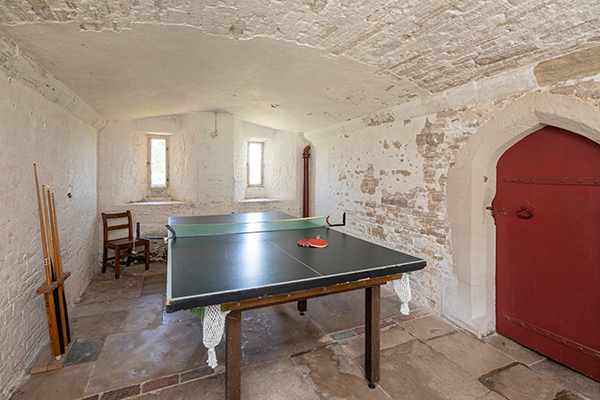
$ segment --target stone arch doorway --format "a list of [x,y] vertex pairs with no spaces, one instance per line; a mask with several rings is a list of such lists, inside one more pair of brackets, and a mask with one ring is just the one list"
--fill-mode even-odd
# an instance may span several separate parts
[[493,117],[474,135],[470,138],[457,157],[454,167],[448,173],[448,216],[451,227],[453,254],[453,275],[442,279],[442,314],[457,324],[480,336],[493,332],[496,326],[495,315],[495,255],[496,234],[494,221],[487,207],[491,204],[496,192],[496,167],[498,159],[509,148],[523,138],[547,125],[555,126],[582,135],[600,144],[600,109],[582,101],[558,95],[544,94],[531,94],[516,100]]

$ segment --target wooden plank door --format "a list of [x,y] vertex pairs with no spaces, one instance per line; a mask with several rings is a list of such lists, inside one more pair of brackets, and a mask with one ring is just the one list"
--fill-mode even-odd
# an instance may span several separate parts
[[498,332],[596,380],[600,380],[600,145],[584,137],[558,128],[547,126],[521,140],[503,154],[497,165],[497,192],[493,205],[497,233],[496,242],[496,317]]

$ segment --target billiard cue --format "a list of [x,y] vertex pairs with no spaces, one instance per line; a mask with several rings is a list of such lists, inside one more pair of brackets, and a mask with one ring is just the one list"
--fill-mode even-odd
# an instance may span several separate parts
[[47,196],[46,192],[47,188],[45,185],[42,185],[42,189],[44,213],[45,226],[46,230],[46,234],[48,245],[48,252],[51,278],[53,282],[56,278],[54,259],[54,254],[52,250],[53,249],[52,242],[52,237],[51,233],[50,226],[48,211]]
[[[50,260],[50,267],[52,279],[55,284],[57,284],[56,279],[58,279],[56,268],[55,252],[54,243],[54,239],[51,226],[52,220],[50,216],[50,196],[49,185],[42,185],[43,198],[46,232],[48,243],[48,252]],[[52,293],[54,297],[54,307],[56,315],[60,315],[60,310],[59,305],[60,301],[57,290],[53,290]],[[65,346],[61,335],[59,333],[59,343],[60,353],[63,354]],[[61,321],[58,317],[56,321],[58,332],[62,331]]]
[[[44,293],[48,323],[49,335],[50,338],[52,354],[56,357],[60,358],[61,355],[59,343],[59,333],[56,324],[56,316],[54,313],[54,299],[51,293]],[[39,214],[43,251],[45,272],[46,276],[46,283],[49,287],[52,284],[46,239],[42,214],[42,209],[36,165],[34,163],[34,170]]]
[[[70,341],[70,333],[68,321],[66,298],[64,287],[64,279],[58,284],[58,291],[60,315],[64,347],[66,348]],[[60,243],[59,239],[55,200],[54,193],[51,193],[51,213],[53,220],[52,228],[54,235],[53,243],[55,244],[55,253],[56,271],[59,278],[63,276],[62,265],[62,259],[60,249]]]

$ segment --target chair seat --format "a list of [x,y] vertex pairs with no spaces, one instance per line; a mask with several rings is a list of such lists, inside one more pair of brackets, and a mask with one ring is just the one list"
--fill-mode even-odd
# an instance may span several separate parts
[[[106,242],[106,246],[112,248],[121,247],[119,248],[133,247],[134,241],[127,238],[120,238],[122,239],[118,239],[110,240]],[[149,241],[145,239],[135,240],[135,246],[138,247],[145,246]]]

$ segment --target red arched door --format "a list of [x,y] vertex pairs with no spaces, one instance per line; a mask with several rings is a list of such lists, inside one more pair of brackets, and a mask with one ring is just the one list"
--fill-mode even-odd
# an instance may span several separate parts
[[505,152],[497,163],[497,192],[493,206],[497,233],[496,256],[496,316],[498,332],[596,380],[600,380],[600,145],[584,137],[555,127],[547,126],[521,140]]

